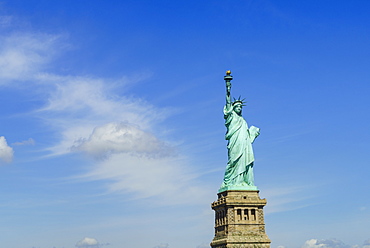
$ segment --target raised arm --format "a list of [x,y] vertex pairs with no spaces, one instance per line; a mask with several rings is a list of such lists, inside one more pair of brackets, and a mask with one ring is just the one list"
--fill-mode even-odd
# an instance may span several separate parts
[[231,107],[231,81],[233,78],[231,75],[231,71],[229,70],[227,71],[226,72],[226,76],[224,76],[224,78],[226,85],[226,103],[227,107]]

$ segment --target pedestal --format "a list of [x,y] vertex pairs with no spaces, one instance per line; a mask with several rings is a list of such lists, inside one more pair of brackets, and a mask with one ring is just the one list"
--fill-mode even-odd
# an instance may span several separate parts
[[212,248],[270,248],[270,244],[271,242],[265,232],[265,228],[263,208],[266,204],[266,199],[260,199],[258,190],[228,190],[223,192],[218,193],[218,200],[212,203],[212,208],[215,212],[215,235],[211,245]]

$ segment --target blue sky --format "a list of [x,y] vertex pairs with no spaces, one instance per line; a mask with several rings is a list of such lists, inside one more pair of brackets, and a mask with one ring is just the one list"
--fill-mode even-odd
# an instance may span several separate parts
[[0,219],[1,246],[11,248],[123,248],[207,248],[213,237],[214,212],[209,208],[221,183],[227,159],[224,122],[222,111],[225,99],[224,73],[230,68],[234,76],[232,95],[246,97],[247,105],[242,112],[248,123],[261,128],[261,134],[255,142],[255,181],[261,196],[269,201],[265,209],[266,232],[272,241],[271,248],[370,248],[369,148],[370,32],[370,2],[366,1],[139,1],[79,1],[13,0],[0,2],[0,96],[2,100],[0,120]]

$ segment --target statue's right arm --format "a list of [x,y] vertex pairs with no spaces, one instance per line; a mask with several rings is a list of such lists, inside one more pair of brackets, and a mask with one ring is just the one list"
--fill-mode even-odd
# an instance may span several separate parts
[[229,107],[231,106],[231,93],[230,95],[231,88],[231,84],[230,82],[226,82],[226,106]]

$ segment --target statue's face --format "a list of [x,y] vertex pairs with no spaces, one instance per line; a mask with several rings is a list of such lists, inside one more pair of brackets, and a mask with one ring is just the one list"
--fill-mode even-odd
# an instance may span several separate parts
[[235,104],[234,107],[233,106],[235,112],[239,115],[241,115],[242,111],[242,104]]

